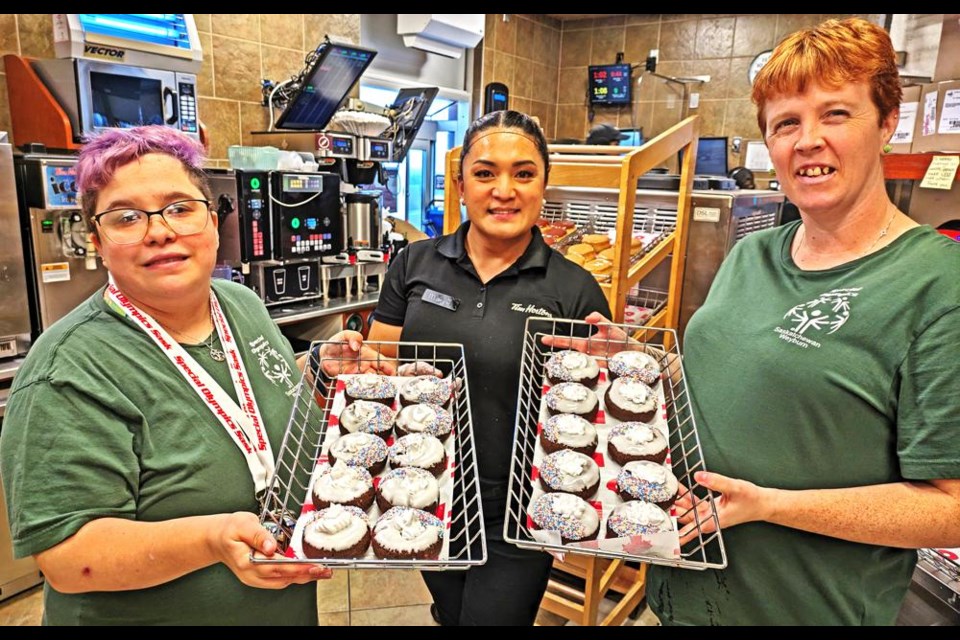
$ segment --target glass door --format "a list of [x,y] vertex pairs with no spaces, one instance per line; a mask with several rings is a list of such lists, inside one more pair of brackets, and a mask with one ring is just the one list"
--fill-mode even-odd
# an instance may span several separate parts
[[424,213],[431,200],[433,179],[433,165],[431,161],[432,143],[428,140],[417,138],[412,145],[405,160],[406,166],[406,220],[415,226],[426,231]]
[[[432,102],[427,116],[405,158],[399,163],[383,163],[385,184],[378,186],[382,193],[383,213],[403,219],[432,236],[442,235],[445,161],[447,150],[460,144],[468,124],[469,101],[454,93],[442,90],[440,95]],[[392,103],[397,93],[397,88],[368,84],[362,81],[360,88],[360,99],[372,105],[387,105]]]

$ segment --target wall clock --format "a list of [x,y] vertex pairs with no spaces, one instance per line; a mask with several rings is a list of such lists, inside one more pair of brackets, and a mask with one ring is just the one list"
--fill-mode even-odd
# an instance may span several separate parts
[[770,58],[772,54],[772,50],[767,50],[760,53],[753,59],[748,68],[748,78],[751,86],[760,70]]

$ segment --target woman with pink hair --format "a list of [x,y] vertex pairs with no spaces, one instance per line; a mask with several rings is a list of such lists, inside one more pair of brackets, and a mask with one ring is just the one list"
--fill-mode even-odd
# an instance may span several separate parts
[[48,624],[317,624],[316,579],[331,576],[326,568],[309,564],[252,563],[251,552],[269,557],[277,552],[277,541],[259,523],[260,499],[273,473],[274,448],[279,446],[292,406],[291,390],[299,375],[293,352],[255,294],[243,286],[211,277],[219,241],[217,214],[210,209],[211,192],[200,166],[205,156],[199,143],[166,126],[109,130],[83,146],[77,166],[77,186],[96,247],[110,275],[109,283],[40,336],[16,376],[5,415],[0,460],[16,557],[34,556],[45,577],[44,622]]

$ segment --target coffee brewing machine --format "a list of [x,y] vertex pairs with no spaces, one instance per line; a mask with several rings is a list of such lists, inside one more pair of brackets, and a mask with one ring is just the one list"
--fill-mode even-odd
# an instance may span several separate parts
[[24,238],[28,298],[30,310],[32,340],[69,312],[107,282],[107,271],[97,259],[96,249],[91,241],[90,230],[81,213],[77,199],[75,156],[49,154],[39,145],[31,145],[26,153],[14,157],[20,220]]
[[218,252],[218,264],[233,266],[236,277],[256,291],[267,306],[300,300],[308,300],[326,296],[330,290],[322,282],[321,261],[324,257],[338,255],[345,250],[339,176],[330,173],[285,171],[221,170],[212,169],[207,171],[213,194],[213,206],[219,217],[220,246]]
[[257,291],[268,306],[315,298],[348,297],[364,294],[370,281],[381,285],[389,259],[389,249],[383,227],[378,191],[358,189],[358,185],[384,184],[382,162],[402,162],[424,120],[438,88],[402,89],[391,107],[371,109],[352,99],[344,109],[348,94],[376,55],[376,51],[326,39],[308,57],[300,74],[280,84],[264,83],[264,105],[269,107],[271,123],[275,106],[283,110],[269,131],[251,132],[258,147],[271,147],[298,152],[317,168],[313,171],[279,170],[265,164],[257,169],[208,170],[220,221],[221,244],[217,262],[232,266],[236,275]]

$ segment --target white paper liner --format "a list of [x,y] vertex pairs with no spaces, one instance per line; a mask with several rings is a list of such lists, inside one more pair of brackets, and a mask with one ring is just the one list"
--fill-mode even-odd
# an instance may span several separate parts
[[[331,418],[321,448],[321,453],[314,468],[306,495],[301,502],[302,509],[291,539],[290,547],[297,558],[324,563],[325,559],[307,559],[302,550],[303,529],[316,511],[312,502],[312,489],[314,480],[325,468],[329,468],[328,453],[331,447],[341,436],[339,428],[339,416],[346,406],[346,400],[343,391],[344,381],[354,375],[345,374],[340,376],[335,386],[336,390],[330,413]],[[452,411],[456,398],[450,404],[451,414],[454,418],[453,431],[443,444],[447,455],[447,469],[437,478],[439,485],[439,502],[444,508],[441,520],[444,526],[443,542],[438,560],[423,560],[423,562],[441,562],[449,559],[449,534],[450,530],[454,480],[458,462],[455,457],[455,447],[456,431],[463,427],[456,422],[456,415]],[[366,511],[371,532],[382,512],[375,501],[373,505]],[[372,544],[364,555],[354,560],[359,561],[388,562],[375,556]],[[399,391],[402,383],[409,381],[410,377],[389,377]],[[392,469],[388,460],[383,471],[373,477],[382,478]],[[398,414],[401,407],[396,396],[392,407]],[[387,447],[396,441],[397,435],[392,435]]]
[[[627,554],[632,556],[653,557],[675,560],[680,559],[680,547],[677,526],[676,510],[672,507],[668,510],[674,527],[671,531],[616,538],[605,538],[607,519],[615,507],[625,502],[611,486],[615,486],[617,477],[622,467],[610,458],[607,452],[608,436],[613,427],[621,422],[606,411],[605,394],[610,384],[609,373],[605,368],[601,368],[600,380],[594,391],[598,398],[600,410],[593,423],[598,433],[598,443],[593,459],[599,460],[600,486],[596,494],[586,500],[593,505],[600,504],[601,510],[597,540],[570,543],[563,545],[559,532],[528,527],[531,536],[541,543],[565,547],[571,550],[600,550]],[[663,435],[668,444],[669,438],[665,399],[662,379],[652,386],[660,409],[654,419],[646,424]],[[539,470],[546,455],[541,445],[539,432],[551,415],[546,406],[546,390],[551,386],[544,376],[539,419],[538,437],[532,465]],[[532,481],[533,490],[530,502],[527,506],[528,516],[534,502],[544,493],[538,477]],[[669,444],[665,466],[671,468]],[[556,551],[555,556],[562,562],[564,554]]]

